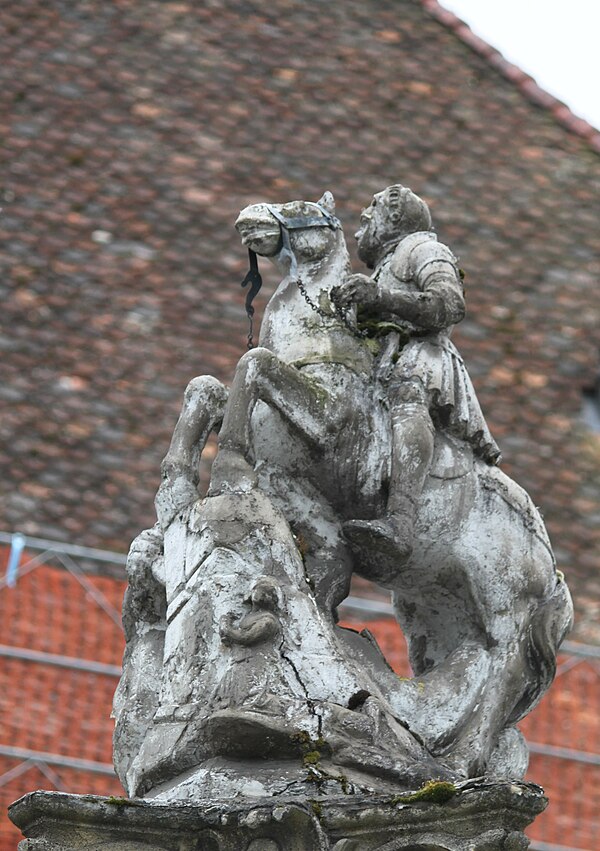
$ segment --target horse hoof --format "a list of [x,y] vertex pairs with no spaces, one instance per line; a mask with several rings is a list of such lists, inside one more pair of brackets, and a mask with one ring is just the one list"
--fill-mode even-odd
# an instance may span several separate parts
[[342,527],[344,535],[350,545],[352,551],[358,561],[357,572],[366,578],[383,583],[391,580],[397,575],[398,565],[408,561],[412,553],[412,545],[399,539],[392,526],[382,520],[352,520],[344,523]]
[[210,485],[208,491],[208,496],[215,496],[225,493],[246,493],[257,487],[258,481],[257,476],[253,468],[239,452],[222,448],[218,453],[212,465]]
[[350,542],[373,547],[389,556],[405,560],[409,558],[412,553],[412,544],[397,530],[393,524],[385,520],[352,520],[344,523],[342,527],[344,534]]

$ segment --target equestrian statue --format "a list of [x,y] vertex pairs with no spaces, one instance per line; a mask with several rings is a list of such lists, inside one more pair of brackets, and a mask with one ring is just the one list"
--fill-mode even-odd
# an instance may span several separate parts
[[[247,310],[260,286],[257,257],[270,259],[283,277],[263,312],[259,342],[241,357],[229,389],[210,376],[194,378],[187,388],[156,496],[157,524],[134,540],[128,560],[129,585],[123,607],[127,644],[123,675],[115,697],[115,765],[128,793],[169,802],[208,796],[301,794],[312,783],[324,795],[411,789],[432,778],[454,782],[476,777],[521,779],[527,767],[527,748],[515,724],[540,700],[555,675],[557,649],[573,622],[568,588],[556,566],[543,521],[527,494],[498,467],[500,456],[451,333],[465,313],[461,271],[451,250],[436,239],[427,204],[409,189],[396,184],[375,195],[361,217],[357,253],[374,274],[354,274],[331,192],[317,202],[257,203],[242,210],[235,225],[251,258]],[[397,621],[407,640],[413,677],[398,678],[370,635],[339,627],[337,610],[347,596],[355,572],[391,591]],[[219,436],[207,495],[199,494],[199,460],[211,431]]]

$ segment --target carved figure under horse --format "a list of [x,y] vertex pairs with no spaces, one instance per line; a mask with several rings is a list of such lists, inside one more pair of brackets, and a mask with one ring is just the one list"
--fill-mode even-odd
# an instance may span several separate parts
[[191,382],[163,469],[164,478],[156,498],[158,527],[141,534],[131,547],[128,563],[130,582],[124,605],[127,644],[124,673],[115,696],[115,767],[129,793],[167,801],[247,795],[305,795],[307,783],[317,784],[322,795],[415,788],[431,777],[451,777],[449,770],[431,757],[424,745],[399,722],[385,694],[364,668],[363,660],[350,652],[329,616],[317,606],[300,553],[287,522],[265,491],[254,486],[198,499],[198,452],[222,416],[226,393],[216,380],[205,377]]

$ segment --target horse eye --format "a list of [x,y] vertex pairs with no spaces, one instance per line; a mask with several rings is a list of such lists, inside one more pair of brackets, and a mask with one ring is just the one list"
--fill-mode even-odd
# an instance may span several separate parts
[[377,199],[373,197],[372,206],[375,207],[377,203]]

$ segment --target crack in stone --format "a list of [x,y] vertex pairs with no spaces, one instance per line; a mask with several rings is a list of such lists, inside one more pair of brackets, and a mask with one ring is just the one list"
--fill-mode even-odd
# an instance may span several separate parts
[[316,718],[318,736],[320,737],[322,733],[322,717],[316,710],[314,701],[310,697],[306,686],[304,683],[296,666],[290,657],[285,654],[283,647],[283,640],[278,650],[281,656],[291,667],[297,680],[301,687],[305,695],[307,705],[309,714]]

